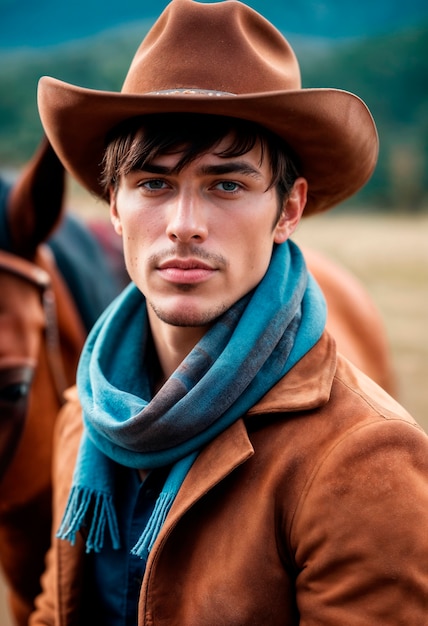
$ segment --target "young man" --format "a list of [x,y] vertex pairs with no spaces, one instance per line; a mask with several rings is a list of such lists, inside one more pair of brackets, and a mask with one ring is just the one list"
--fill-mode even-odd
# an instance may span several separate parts
[[239,2],[200,3],[189,0],[172,0],[136,53],[121,93],[96,92],[44,77],[40,83],[39,106],[46,133],[64,164],[88,189],[108,200],[114,229],[122,236],[127,267],[132,283],[99,319],[82,353],[76,390],[71,390],[56,433],[55,500],[56,533],[32,624],[175,625],[306,625],[425,624],[428,607],[428,439],[408,414],[383,391],[336,353],[334,340],[325,331],[325,305],[291,237],[302,215],[327,210],[362,187],[373,170],[377,154],[377,135],[370,113],[358,97],[338,90],[301,90],[298,64],[288,42],[258,14]]

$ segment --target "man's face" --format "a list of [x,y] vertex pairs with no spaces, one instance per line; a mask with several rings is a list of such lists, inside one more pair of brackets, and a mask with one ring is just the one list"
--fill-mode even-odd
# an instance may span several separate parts
[[[174,171],[181,154],[170,154],[159,156],[142,170],[134,171],[122,177],[116,193],[111,192],[111,218],[116,231],[122,235],[126,265],[131,278],[145,296],[149,307],[149,316],[155,314],[158,319],[169,325],[192,327],[208,326],[215,319],[259,283],[268,268],[274,243],[282,243],[293,231],[301,215],[288,217],[288,212],[277,222],[278,202],[275,188],[267,190],[271,179],[269,160],[265,158],[261,164],[261,150],[259,145],[240,157],[223,158],[216,155],[231,142],[226,138],[215,150],[198,157],[178,173]],[[302,201],[307,190],[304,186]]]

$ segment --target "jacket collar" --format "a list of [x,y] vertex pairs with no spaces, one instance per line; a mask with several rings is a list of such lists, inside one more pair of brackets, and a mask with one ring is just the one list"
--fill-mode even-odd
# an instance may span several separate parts
[[320,339],[310,351],[249,411],[247,415],[256,415],[266,413],[285,412],[309,410],[325,405],[329,401],[333,379],[336,369],[337,358],[335,340],[325,331]]

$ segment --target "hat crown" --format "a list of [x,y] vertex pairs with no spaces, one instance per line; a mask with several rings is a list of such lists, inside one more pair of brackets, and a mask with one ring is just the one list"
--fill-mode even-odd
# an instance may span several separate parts
[[144,39],[135,55],[122,88],[122,93],[137,94],[176,89],[212,90],[236,94],[257,93],[301,89],[300,67],[289,43],[275,27],[251,8],[235,0],[228,0],[212,4],[205,4],[191,0],[172,0]]

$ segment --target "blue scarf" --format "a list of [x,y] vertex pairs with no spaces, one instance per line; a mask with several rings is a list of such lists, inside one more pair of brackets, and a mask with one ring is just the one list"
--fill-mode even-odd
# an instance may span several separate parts
[[74,542],[76,533],[83,525],[88,528],[86,550],[101,551],[107,528],[114,548],[121,546],[114,504],[114,468],[116,463],[132,468],[150,469],[173,465],[149,521],[132,552],[144,558],[150,550],[185,477],[200,450],[255,405],[318,341],[325,327],[326,311],[324,298],[312,277],[308,274],[302,254],[296,245],[288,241],[275,247],[268,270],[259,285],[222,315],[194,348],[153,398],[150,389],[150,372],[146,369],[144,355],[148,343],[149,331],[144,297],[132,282],[107,309],[95,325],[84,347],[78,369],[77,384],[83,412],[84,430],[67,507],[57,537]]

